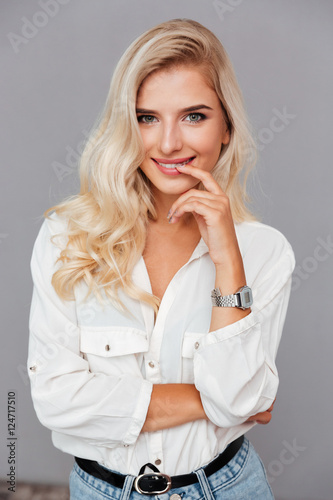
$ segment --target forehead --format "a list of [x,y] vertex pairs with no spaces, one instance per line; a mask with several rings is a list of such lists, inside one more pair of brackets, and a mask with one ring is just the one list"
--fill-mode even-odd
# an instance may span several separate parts
[[193,100],[197,100],[201,102],[203,98],[207,100],[212,104],[219,104],[219,99],[215,91],[208,83],[207,79],[204,74],[203,68],[187,66],[174,67],[158,70],[149,75],[140,86],[137,97],[137,102],[142,107],[145,103],[151,105],[155,102],[161,104],[161,103],[168,104],[180,102],[185,106],[188,102],[188,106],[193,105]]

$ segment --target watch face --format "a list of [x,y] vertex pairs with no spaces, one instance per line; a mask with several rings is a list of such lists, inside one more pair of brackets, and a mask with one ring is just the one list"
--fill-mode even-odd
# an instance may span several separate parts
[[248,308],[253,304],[253,300],[251,288],[247,286],[245,286],[240,292],[240,300],[241,304],[240,304],[243,309]]

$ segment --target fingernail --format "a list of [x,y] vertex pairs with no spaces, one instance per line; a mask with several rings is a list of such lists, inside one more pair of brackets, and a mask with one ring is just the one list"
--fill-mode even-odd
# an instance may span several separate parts
[[173,217],[176,216],[177,216],[177,210],[175,210],[171,215],[171,210],[170,210],[167,217],[169,223],[171,223],[172,220],[173,222]]

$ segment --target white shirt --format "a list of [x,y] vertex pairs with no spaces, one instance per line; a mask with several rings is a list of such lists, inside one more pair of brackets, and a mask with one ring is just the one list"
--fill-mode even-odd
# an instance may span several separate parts
[[[241,320],[213,332],[209,332],[212,308],[210,294],[215,285],[215,267],[209,255],[207,247],[202,238],[188,262],[176,273],[164,294],[155,324],[153,309],[145,303],[134,300],[122,293],[122,298],[132,315],[122,313],[109,303],[104,307],[92,296],[84,302],[87,289],[82,282],[75,290],[75,301],[63,301],[56,295],[50,279],[59,264],[55,265],[60,249],[50,241],[51,236],[64,230],[64,222],[53,213],[51,220],[45,220],[35,243],[31,264],[34,287],[30,318],[30,334],[28,368],[30,376],[34,406],[41,423],[52,430],[53,444],[63,451],[79,457],[95,460],[107,467],[124,474],[137,475],[142,465],[148,462],[158,464],[158,468],[169,475],[184,474],[208,463],[232,441],[256,424],[245,422],[247,418],[270,407],[277,393],[278,377],[275,360],[287,309],[294,261],[293,251],[284,236],[275,229],[257,222],[246,222],[235,225],[248,285],[252,288],[254,301],[251,313]],[[209,421],[201,420],[154,433],[141,433],[149,404],[153,385],[163,383],[194,383],[200,394]],[[150,280],[142,256],[134,270],[133,279],[141,287],[151,292]],[[58,238],[56,243],[63,246],[66,240]]]

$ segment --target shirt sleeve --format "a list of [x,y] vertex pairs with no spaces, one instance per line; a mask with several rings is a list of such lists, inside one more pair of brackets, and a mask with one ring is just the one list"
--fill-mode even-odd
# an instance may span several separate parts
[[252,288],[254,302],[249,315],[237,322],[207,334],[203,337],[194,356],[194,371],[195,385],[200,392],[203,405],[208,418],[219,427],[229,427],[243,423],[251,416],[268,409],[276,397],[279,381],[275,360],[286,315],[291,286],[291,277],[295,264],[294,254],[290,245],[281,233],[273,229],[257,230],[243,256],[248,285]]
[[34,246],[31,262],[31,270],[34,285],[29,324],[30,332],[28,362],[28,371],[30,378],[33,403],[40,422],[51,430],[80,438],[93,445],[112,447],[133,444],[137,439],[145,420],[151,396],[152,383],[137,376],[124,374],[117,376],[89,372],[89,365],[80,352],[79,345],[79,328],[77,322],[75,301],[61,300],[52,286],[51,279],[57,267],[56,261],[61,250],[51,240],[55,227],[60,225],[46,219],[42,226]]

